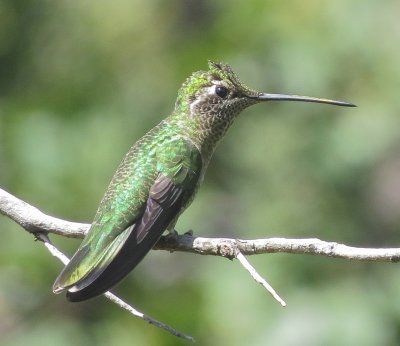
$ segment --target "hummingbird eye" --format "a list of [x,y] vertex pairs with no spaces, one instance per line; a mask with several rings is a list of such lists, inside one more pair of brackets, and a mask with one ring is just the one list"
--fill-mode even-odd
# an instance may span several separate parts
[[215,92],[219,97],[224,98],[228,95],[228,91],[229,92],[227,88],[223,86],[218,86],[215,88]]

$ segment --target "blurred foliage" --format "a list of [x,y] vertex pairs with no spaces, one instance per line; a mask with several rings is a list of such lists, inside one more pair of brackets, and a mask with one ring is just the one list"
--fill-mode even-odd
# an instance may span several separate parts
[[[190,72],[207,68],[207,58],[229,62],[248,85],[265,91],[312,95],[347,100],[358,104],[357,110],[312,104],[278,103],[258,105],[243,113],[218,149],[197,199],[177,224],[181,232],[193,228],[197,235],[251,238],[275,236],[314,237],[362,246],[398,246],[400,235],[400,104],[398,98],[400,47],[399,2],[394,0],[280,1],[275,0],[107,1],[45,1],[1,0],[0,5],[0,186],[49,213],[66,219],[89,222],[115,168],[131,144],[172,110],[177,89]],[[149,314],[195,336],[199,345],[398,345],[400,341],[399,266],[391,264],[355,263],[332,259],[293,255],[254,256],[250,259],[290,304],[284,310],[253,282],[236,262],[178,253],[153,252],[115,291]],[[169,345],[186,344],[162,331],[135,319],[101,298],[77,305],[51,293],[51,284],[62,267],[39,244],[6,217],[0,217],[0,345]],[[53,237],[57,244],[71,254],[79,242]]]

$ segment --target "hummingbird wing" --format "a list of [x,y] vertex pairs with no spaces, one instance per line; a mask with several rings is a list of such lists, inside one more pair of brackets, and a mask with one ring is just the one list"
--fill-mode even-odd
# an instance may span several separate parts
[[[91,231],[71,260],[61,273],[54,284],[53,289],[56,293],[68,288],[67,298],[72,301],[79,301],[87,299],[107,291],[124,277],[138,264],[154,245],[161,235],[177,217],[184,207],[192,194],[201,174],[201,156],[196,147],[182,139],[170,142],[157,155],[156,171],[158,175],[150,187],[146,201],[141,209],[141,213],[135,215],[126,222],[122,231],[118,230],[121,226],[113,222],[113,218],[106,217],[107,221],[103,224],[93,224],[96,236],[91,236]],[[111,230],[99,232],[98,227]]]

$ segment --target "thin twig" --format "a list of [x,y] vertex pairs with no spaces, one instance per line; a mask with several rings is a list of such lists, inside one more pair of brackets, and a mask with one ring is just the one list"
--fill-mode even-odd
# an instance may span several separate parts
[[193,337],[180,332],[168,325],[164,323],[154,319],[147,315],[139,311],[134,308],[112,293],[107,291],[104,296],[122,308],[126,310],[131,313],[131,314],[144,320],[150,324],[155,325],[155,326],[163,329],[176,336],[184,339],[190,341],[194,342],[195,341]]
[[[144,320],[150,324],[154,325],[167,331],[175,336],[182,338],[189,341],[194,341],[193,337],[190,336],[178,331],[170,326],[151,317],[139,311],[118,297],[114,294],[108,291],[109,292],[103,293],[105,297],[122,308],[126,310],[134,316]],[[65,265],[67,265],[69,261],[68,257],[52,244],[47,235],[43,233],[37,233],[35,235],[37,239],[43,242],[45,246],[52,255],[58,259]]]
[[243,254],[239,251],[237,251],[236,257],[242,265],[250,274],[256,282],[262,285],[273,297],[276,300],[284,307],[286,306],[286,302],[282,299],[268,282],[262,277],[260,275],[256,270],[248,261]]

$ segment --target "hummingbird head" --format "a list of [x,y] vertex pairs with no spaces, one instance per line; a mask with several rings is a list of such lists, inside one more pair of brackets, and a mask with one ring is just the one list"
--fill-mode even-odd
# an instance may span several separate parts
[[179,92],[176,104],[176,109],[185,108],[191,117],[207,118],[209,122],[213,119],[226,120],[232,119],[237,115],[245,108],[258,102],[254,97],[260,94],[243,85],[230,66],[226,64],[209,61],[209,71],[201,71],[193,73],[185,82]]
[[[293,101],[323,103],[342,106],[348,106],[352,107],[355,105],[345,102],[304,96],[262,93],[249,88],[242,83],[229,65],[222,63],[218,63],[209,61],[209,70],[196,72],[191,75],[184,83],[179,91],[174,113],[180,117],[185,116],[185,127],[189,123],[194,124],[196,135],[201,137],[199,139],[212,138],[214,142],[222,137],[235,118],[241,111],[250,106],[257,103],[271,101]],[[189,125],[189,129],[194,127]]]

